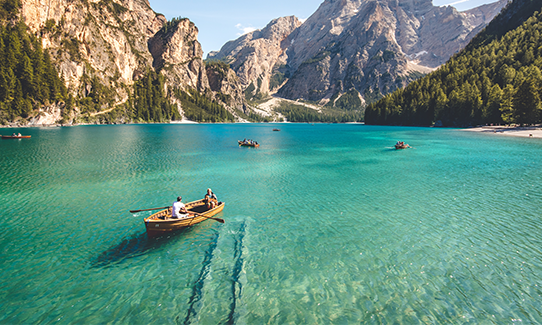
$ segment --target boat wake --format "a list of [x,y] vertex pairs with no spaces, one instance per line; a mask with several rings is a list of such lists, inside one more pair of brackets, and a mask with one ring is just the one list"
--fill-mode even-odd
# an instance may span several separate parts
[[[194,283],[187,313],[183,323],[186,324],[212,322],[215,320],[206,320],[207,311],[205,302],[219,299],[225,301],[230,301],[229,305],[221,310],[221,314],[224,315],[220,323],[231,324],[235,324],[238,314],[236,310],[242,295],[242,281],[244,262],[243,256],[244,246],[243,242],[246,234],[246,221],[243,221],[239,226],[235,225],[234,230],[224,227],[222,232],[216,234],[205,254],[202,264],[202,268],[197,280]],[[231,283],[229,287],[214,283],[210,274],[226,269],[231,269],[230,275]],[[221,257],[214,257],[214,253],[217,248],[222,252],[233,250],[233,259]],[[223,292],[225,295],[218,297],[214,296],[218,291]],[[182,320],[177,317],[176,321],[181,324]],[[212,286],[213,290],[205,289]],[[224,291],[217,288],[222,287]]]

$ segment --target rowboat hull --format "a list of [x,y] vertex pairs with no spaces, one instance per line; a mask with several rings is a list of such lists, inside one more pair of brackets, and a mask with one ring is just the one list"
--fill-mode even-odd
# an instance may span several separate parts
[[206,209],[204,199],[185,204],[186,208],[189,212],[194,212],[199,214],[197,216],[180,219],[175,219],[171,218],[171,208],[165,209],[153,214],[147,218],[144,219],[144,221],[148,235],[153,236],[162,234],[192,226],[208,219],[207,217],[212,217],[223,210],[225,203],[220,201],[217,206],[210,210]]
[[244,143],[243,141],[239,141],[238,139],[238,142],[240,146],[253,147],[258,147],[261,145],[257,144],[252,144]]
[[406,149],[410,147],[408,144],[406,145],[401,145],[403,146],[399,145],[395,145],[395,149]]
[[6,136],[2,135],[1,138],[4,139],[18,139],[27,138],[31,138],[31,136]]

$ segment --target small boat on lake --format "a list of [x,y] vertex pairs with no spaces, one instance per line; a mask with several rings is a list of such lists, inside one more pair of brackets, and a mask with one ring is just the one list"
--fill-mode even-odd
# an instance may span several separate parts
[[[223,202],[218,202],[217,206],[211,209],[208,209],[204,199],[195,201],[184,204],[190,214],[195,213],[194,215],[186,218],[172,218],[171,213],[171,208],[165,209],[153,214],[144,220],[148,236],[149,235],[154,236],[181,229],[192,226],[206,220],[211,218],[223,210],[225,203]],[[223,219],[218,221],[223,222]]]
[[273,131],[280,131],[280,129],[276,128],[274,128]]
[[395,145],[395,149],[403,149],[410,148],[410,146],[401,141],[398,141]]
[[19,136],[14,136],[2,135],[1,138],[4,139],[18,139],[27,138],[31,138],[31,136],[30,135],[24,136],[23,135]]
[[238,140],[239,146],[255,147],[259,147],[259,143],[258,143],[254,141],[244,141]]

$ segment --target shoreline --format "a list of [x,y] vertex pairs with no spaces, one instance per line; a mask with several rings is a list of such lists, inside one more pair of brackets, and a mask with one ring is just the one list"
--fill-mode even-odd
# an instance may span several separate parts
[[480,127],[476,127],[463,129],[461,130],[472,132],[477,132],[484,133],[493,134],[501,136],[510,136],[530,138],[542,138],[542,126],[532,126],[528,127],[512,126],[484,126]]
[[[493,134],[501,136],[509,136],[529,138],[535,138],[542,139],[542,124],[535,126],[482,126],[466,128],[460,128],[459,130],[463,131],[484,133]],[[162,123],[130,123],[108,124],[95,124],[91,123],[71,124],[67,124],[63,125],[59,124],[42,124],[20,125],[16,126],[12,125],[0,125],[0,129],[32,128],[45,128],[68,127],[100,125],[124,125],[147,124],[193,124],[208,124],[187,120],[182,120],[178,121],[173,121]],[[284,122],[268,122],[268,124],[283,124],[285,123],[314,124],[316,123],[304,122]],[[340,124],[357,124],[364,125],[364,122],[347,122],[343,123],[337,123]],[[243,124],[252,123],[257,124],[260,122],[249,122],[246,121],[242,122],[235,122],[232,124]],[[209,123],[212,124],[222,124],[220,123]]]

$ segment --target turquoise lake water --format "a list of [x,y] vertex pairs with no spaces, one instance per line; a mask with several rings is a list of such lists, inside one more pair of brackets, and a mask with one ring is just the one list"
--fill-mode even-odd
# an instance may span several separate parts
[[[217,125],[141,125],[11,129],[0,129],[2,134],[17,132],[32,135],[32,139],[0,140],[0,207],[3,230],[0,236],[0,324],[90,324],[113,323],[136,324],[458,324],[542,324],[542,140],[473,133],[454,129],[383,127],[348,124],[221,124]],[[209,186],[226,205],[218,216],[226,221],[224,225],[210,220],[180,232],[151,240],[146,235],[143,219],[153,212],[130,214],[128,210],[167,206],[180,194],[185,202],[202,198]],[[261,148],[238,147],[237,140],[248,138],[258,140]],[[415,147],[407,150],[391,149],[398,139]]]

